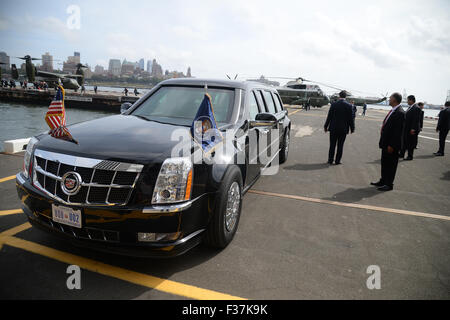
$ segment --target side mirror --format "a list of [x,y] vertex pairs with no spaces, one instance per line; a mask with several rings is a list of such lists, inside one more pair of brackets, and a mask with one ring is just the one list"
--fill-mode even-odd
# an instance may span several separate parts
[[121,109],[120,110],[121,114],[123,114],[133,105],[130,102],[126,102],[121,105]]
[[271,127],[276,125],[277,124],[277,120],[276,116],[270,113],[260,113],[256,115],[255,120],[251,120],[250,122],[250,126],[251,128],[258,127],[265,127],[269,126]]

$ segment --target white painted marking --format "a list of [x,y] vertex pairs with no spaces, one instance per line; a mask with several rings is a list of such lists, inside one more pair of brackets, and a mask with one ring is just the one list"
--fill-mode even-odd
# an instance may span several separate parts
[[[420,135],[418,136],[422,138],[429,139],[439,141],[439,140],[438,138],[434,138]],[[449,140],[445,140],[446,143],[450,143],[450,142]]]

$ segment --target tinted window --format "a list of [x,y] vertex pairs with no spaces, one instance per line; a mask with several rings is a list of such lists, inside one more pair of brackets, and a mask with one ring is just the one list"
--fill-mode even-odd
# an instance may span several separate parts
[[254,93],[251,93],[250,97],[249,106],[249,116],[251,120],[255,120],[256,115],[259,113],[259,109],[258,106]]
[[[200,105],[204,98],[205,91],[204,88],[183,87],[172,87],[168,86],[161,88],[139,106],[132,114],[138,116],[144,117],[150,120],[160,121],[166,123],[181,125],[191,125],[194,119]],[[208,88],[208,94],[210,95],[216,121],[223,124],[228,123],[231,117],[234,100],[234,90]]]
[[266,108],[264,101],[263,103],[262,93],[261,91],[257,91],[256,93],[255,91],[256,98],[261,110],[261,112],[267,112],[267,106]]
[[277,111],[279,112],[284,109],[282,107],[282,106],[279,99],[278,95],[272,92],[273,98],[274,99]]
[[266,104],[268,108],[268,112],[272,113],[276,113],[275,106],[270,92],[266,91],[263,91],[264,96]]

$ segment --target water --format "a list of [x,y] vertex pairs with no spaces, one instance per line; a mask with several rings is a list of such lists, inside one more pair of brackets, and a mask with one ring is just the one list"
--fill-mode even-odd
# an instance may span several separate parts
[[[48,106],[14,103],[0,102],[0,151],[3,151],[3,141],[17,139],[32,137],[43,132],[48,132],[49,128],[45,121],[45,115],[48,109]],[[66,108],[66,120],[68,125],[88,120],[104,117],[114,113],[103,111],[93,111],[77,109]]]
[[[392,108],[389,106],[377,104],[375,105],[367,105],[368,110],[366,113],[366,114],[370,114],[370,109],[376,109],[389,111]],[[425,109],[424,107],[424,116],[434,117],[438,117],[440,110],[430,109]],[[362,107],[358,107],[358,113],[361,113],[362,111]],[[403,107],[406,112],[407,107]]]
[[[108,87],[98,86],[98,92],[115,92],[122,93],[124,90],[125,86],[123,87]],[[137,88],[138,91],[141,95],[146,93],[151,90],[149,89],[145,89]],[[134,87],[130,87],[128,86],[127,88],[129,92],[127,94],[133,96],[134,94],[133,93]],[[88,85],[86,85],[85,88],[88,91],[94,91],[94,86]]]
[[[44,119],[49,106],[0,102],[0,152],[3,151],[3,142],[9,140],[25,138],[31,137],[43,132],[48,132],[49,128]],[[66,108],[66,120],[68,125],[98,118],[114,114],[106,111],[94,111]],[[98,86],[98,92],[123,92],[124,87],[110,87]],[[138,89],[141,97],[151,89]],[[127,87],[129,91],[129,96],[134,96],[133,91],[135,87]],[[85,90],[93,92],[93,86],[87,85]],[[21,86],[17,81],[16,86]],[[33,86],[29,83],[29,87]]]

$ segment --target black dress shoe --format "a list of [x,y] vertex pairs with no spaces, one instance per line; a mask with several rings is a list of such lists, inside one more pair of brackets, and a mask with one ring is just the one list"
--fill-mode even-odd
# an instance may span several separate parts
[[333,161],[328,161],[327,163],[331,165],[333,164]]
[[444,156],[444,154],[439,152],[433,153],[435,156]]
[[343,163],[342,162],[335,162],[335,165],[339,165]]
[[405,160],[409,161],[413,160],[413,157],[409,156],[408,157],[403,160]]
[[374,186],[379,187],[384,186],[384,183],[383,183],[379,181],[380,182],[371,182],[370,184]]
[[389,191],[393,190],[393,187],[387,185],[383,185],[385,186],[382,186],[378,188],[377,189],[377,190],[382,191]]

